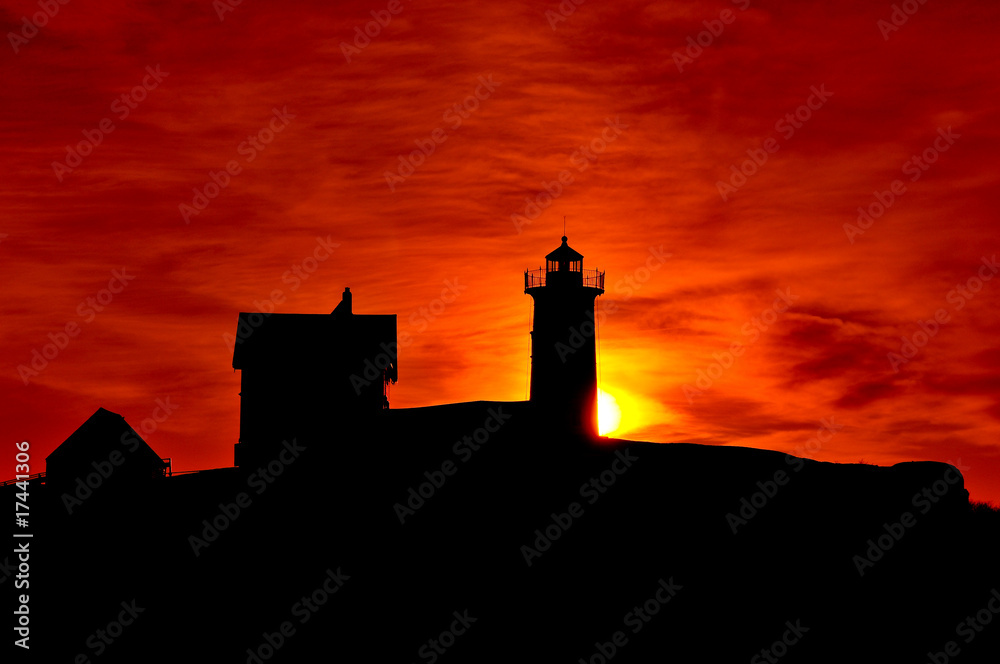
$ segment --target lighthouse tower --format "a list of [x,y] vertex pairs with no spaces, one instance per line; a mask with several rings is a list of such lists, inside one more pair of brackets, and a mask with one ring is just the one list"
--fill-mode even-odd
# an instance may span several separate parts
[[572,432],[597,436],[597,388],[595,298],[604,293],[604,272],[596,270],[583,270],[583,256],[567,245],[567,237],[563,235],[561,245],[547,256],[545,269],[525,271],[525,290],[534,300],[530,389],[530,400],[541,412],[546,421]]

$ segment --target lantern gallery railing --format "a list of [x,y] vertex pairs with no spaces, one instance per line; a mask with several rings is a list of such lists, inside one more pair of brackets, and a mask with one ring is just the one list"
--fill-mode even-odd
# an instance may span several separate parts
[[[525,271],[525,289],[546,286],[547,274],[552,274],[550,285],[555,285],[555,281],[559,279],[559,284],[567,283],[600,289],[604,290],[604,280],[605,272],[596,269],[579,271],[548,272],[543,268]],[[578,277],[580,282],[575,281]]]

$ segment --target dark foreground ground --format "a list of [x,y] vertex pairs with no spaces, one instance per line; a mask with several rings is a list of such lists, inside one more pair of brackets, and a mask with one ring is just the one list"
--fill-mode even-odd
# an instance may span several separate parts
[[126,492],[103,486],[69,516],[58,497],[33,484],[34,524],[31,576],[31,658],[44,662],[649,662],[996,662],[1000,646],[1000,533],[995,512],[970,510],[960,474],[949,465],[922,462],[883,467],[823,463],[747,448],[611,441],[600,446],[549,432],[524,404],[479,402],[442,407],[387,412],[361,427],[322,434],[302,431],[265,478],[255,469],[227,469],[166,479]]

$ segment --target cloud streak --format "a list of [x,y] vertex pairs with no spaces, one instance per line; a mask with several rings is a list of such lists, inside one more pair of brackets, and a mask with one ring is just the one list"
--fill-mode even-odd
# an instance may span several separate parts
[[[630,436],[793,450],[824,417],[837,416],[846,427],[817,454],[828,462],[963,458],[973,497],[1000,500],[996,458],[1000,388],[995,381],[1000,288],[988,283],[956,311],[947,296],[1000,247],[996,210],[1000,49],[991,32],[1000,8],[982,2],[928,3],[884,39],[878,21],[890,19],[891,4],[840,3],[835,15],[821,2],[584,3],[554,26],[545,15],[559,6],[406,3],[348,63],[342,49],[387,3],[241,3],[220,20],[211,3],[112,2],[99,14],[70,1],[27,43],[0,56],[7,101],[0,109],[3,172],[0,273],[10,285],[2,304],[2,387],[15,435],[35,439],[40,452],[55,447],[99,405],[141,420],[157,398],[172,394],[183,405],[157,433],[156,449],[182,469],[230,465],[238,430],[238,378],[221,335],[234,330],[236,314],[285,286],[287,312],[329,312],[349,285],[359,313],[397,313],[404,331],[412,314],[438,297],[444,280],[457,279],[468,288],[402,350],[393,406],[524,397],[529,310],[521,276],[557,245],[565,214],[571,244],[608,275],[607,300],[620,305],[601,327],[601,376],[608,391],[635,396]],[[19,381],[17,367],[123,264],[136,272],[136,280],[28,387]],[[768,306],[777,288],[788,288],[801,297],[692,405],[681,388],[742,334],[741,327]],[[943,306],[952,318],[895,373],[887,357]],[[340,247],[293,293],[281,277],[327,235]],[[61,182],[51,166],[108,117],[115,126]],[[518,235],[510,219],[565,170],[574,178]],[[241,169],[187,225],[178,210],[234,159]],[[898,179],[907,187],[851,244],[843,229]],[[384,175],[443,126],[449,133],[393,191]],[[672,59],[727,9],[736,17],[681,72]],[[673,256],[629,297],[614,286],[660,246]],[[772,138],[777,147],[746,181],[722,201],[717,185]],[[629,126],[582,171],[572,157],[595,139],[610,116]],[[913,181],[905,166],[949,127],[961,136]],[[249,161],[239,146],[265,128],[277,107],[296,117]],[[833,94],[789,137],[774,126],[823,86]],[[169,74],[124,118],[110,108],[158,66]],[[500,84],[455,129],[442,118],[490,76]],[[0,32],[15,31],[37,4],[13,1],[0,10]]]

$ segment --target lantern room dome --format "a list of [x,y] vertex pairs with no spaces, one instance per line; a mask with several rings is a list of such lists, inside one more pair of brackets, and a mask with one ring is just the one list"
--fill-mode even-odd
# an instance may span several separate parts
[[538,287],[583,287],[594,288],[603,293],[604,273],[598,270],[583,270],[583,255],[571,248],[568,244],[566,235],[561,237],[561,245],[545,257],[546,263],[545,267],[537,270],[529,270],[525,272],[525,292]]
[[[567,240],[567,236],[561,236],[562,244],[558,248],[551,252],[546,257],[546,261],[550,263],[565,264],[576,263],[580,263],[581,267],[577,267],[575,271],[582,269],[582,264],[583,255],[569,247]],[[550,267],[550,271],[553,271]]]

